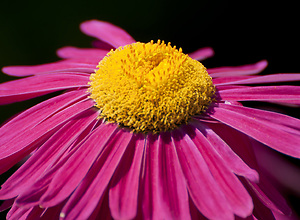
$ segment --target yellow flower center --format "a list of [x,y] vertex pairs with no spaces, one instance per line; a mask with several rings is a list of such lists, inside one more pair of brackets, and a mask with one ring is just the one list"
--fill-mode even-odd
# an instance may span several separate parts
[[90,78],[90,97],[96,102],[95,106],[100,109],[100,117],[110,122],[117,123],[121,126],[130,128],[135,132],[151,132],[156,133],[173,129],[190,120],[191,116],[204,112],[211,102],[215,92],[215,88],[210,77],[207,72],[205,67],[199,62],[182,53],[182,49],[177,50],[175,46],[171,47],[170,43],[166,45],[158,39],[158,43],[142,43],[138,42],[118,48],[109,52],[105,58],[101,60],[95,72]]

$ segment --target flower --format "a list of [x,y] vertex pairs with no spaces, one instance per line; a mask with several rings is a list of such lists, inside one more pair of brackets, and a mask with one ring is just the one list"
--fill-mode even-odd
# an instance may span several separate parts
[[199,61],[214,55],[211,48],[203,48],[187,56],[179,49],[160,41],[147,43],[136,42],[127,32],[111,24],[96,20],[81,23],[81,30],[86,34],[97,38],[93,48],[83,49],[72,47],[65,47],[56,52],[63,60],[53,63],[34,66],[16,66],[3,68],[3,73],[24,78],[0,84],[0,104],[6,104],[21,101],[57,91],[65,92],[34,106],[14,117],[0,128],[0,172],[4,173],[25,157],[29,157],[23,165],[1,186],[0,199],[5,200],[0,209],[11,208],[7,215],[8,219],[34,219],[38,218],[53,219],[103,219],[107,218],[122,219],[196,219],[200,218],[219,219],[249,218],[270,219],[291,215],[291,209],[257,164],[253,149],[257,145],[267,146],[289,156],[300,158],[300,120],[283,114],[242,106],[243,101],[258,101],[297,106],[300,102],[300,86],[281,85],[277,83],[299,81],[300,74],[254,75],[266,69],[267,64],[265,60],[250,65],[206,69]]

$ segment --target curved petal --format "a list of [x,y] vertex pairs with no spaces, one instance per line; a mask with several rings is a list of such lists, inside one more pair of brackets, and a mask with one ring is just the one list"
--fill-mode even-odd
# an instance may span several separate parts
[[0,172],[6,171],[8,169],[12,166],[18,161],[23,158],[27,155],[36,147],[42,142],[44,138],[47,138],[47,135],[51,134],[57,128],[66,122],[71,118],[92,107],[94,104],[92,100],[87,99],[66,108],[45,120],[41,123],[30,129],[27,129],[22,133],[9,141],[4,143],[1,147],[2,149],[0,153],[0,162],[1,160]]
[[22,101],[60,90],[75,88],[88,87],[89,80],[88,76],[73,75],[69,74],[49,74],[45,75],[42,75],[29,77],[8,82],[0,84],[0,104],[7,104],[15,102]]
[[225,104],[220,103],[219,107],[215,107],[209,115],[213,118],[236,129],[249,136],[263,143],[276,150],[288,155],[295,157],[300,157],[300,150],[299,145],[300,141],[300,137],[284,131],[272,126],[271,124],[265,121],[258,118],[254,118],[250,115],[243,114],[243,112],[233,111],[226,108]]
[[234,76],[247,75],[256,74],[261,72],[266,68],[268,64],[266,60],[263,60],[253,64],[239,66],[229,67],[224,67],[210,68],[207,70],[211,77],[223,77]]
[[204,48],[201,48],[193,52],[188,54],[192,59],[199,60],[204,60],[210,57],[214,56],[214,52],[212,48],[208,47]]
[[147,154],[146,163],[144,188],[143,201],[143,211],[145,219],[190,219],[189,202],[184,175],[183,174],[177,157],[175,148],[172,143],[170,133],[162,133],[158,136],[160,137],[149,134],[147,136],[147,146],[148,150]]
[[69,47],[64,47],[58,50],[57,51],[57,55],[62,58],[76,58],[93,57],[97,57],[98,60],[99,58],[99,62],[109,51],[109,50],[98,49],[92,48],[79,48],[68,46]]
[[59,157],[60,159],[61,154],[68,150],[69,147],[78,137],[86,128],[93,121],[97,118],[98,112],[92,110],[90,111],[84,112],[77,117],[71,120],[67,123],[57,132],[50,138],[17,170],[2,186],[0,193],[0,198],[3,199],[12,198],[17,196],[22,193],[24,189],[28,188],[52,166],[56,163]]
[[111,186],[109,190],[109,207],[111,211],[112,217],[115,219],[132,219],[136,216],[137,212],[138,203],[139,181],[140,177],[141,169],[142,158],[144,150],[144,139],[143,135],[134,135],[133,139],[130,145],[126,151],[118,168],[112,180]]
[[252,101],[256,100],[263,101],[280,101],[291,100],[298,101],[300,104],[300,86],[265,86],[257,87],[259,86],[255,87],[246,87],[238,88],[223,90],[219,91],[218,93],[221,98],[221,100],[238,101]]
[[300,119],[294,118],[290,116],[274,112],[263,110],[256,109],[247,107],[220,103],[220,106],[223,108],[237,112],[248,116],[257,119],[265,121],[263,122],[269,124],[275,129],[283,130],[300,136]]
[[103,196],[106,189],[122,157],[132,138],[133,134],[124,130],[120,130],[111,140],[105,147],[104,151],[101,154],[90,169],[88,173],[77,188],[68,201],[64,207],[61,215],[68,219],[87,219],[93,212],[97,206]]
[[174,130],[172,133],[172,141],[176,148],[177,154],[185,177],[187,182],[187,186],[191,197],[195,205],[201,213],[205,216],[210,219],[234,219],[234,215],[228,203],[224,194],[214,179],[206,163],[197,148],[193,141],[186,135],[182,134],[179,130]]
[[124,30],[118,27],[107,22],[105,22],[97,20],[92,20],[84,22],[80,25],[80,27],[82,32],[90,36],[98,38],[98,39],[107,43],[115,47],[115,48],[129,44],[135,43],[135,40]]
[[96,129],[87,137],[87,141],[83,142],[78,149],[63,166],[63,167],[58,170],[54,176],[47,190],[42,197],[40,202],[43,207],[50,207],[55,205],[61,202],[72,193],[82,180],[87,173],[90,168],[104,149],[106,144],[112,137],[117,128],[115,125],[109,124],[102,124]]
[[191,126],[183,126],[184,131],[186,131],[190,137],[197,147],[199,151],[205,160],[214,178],[219,185],[225,196],[234,213],[239,216],[245,218],[251,214],[253,209],[253,205],[252,200],[248,193],[245,189],[242,184],[238,179],[227,167],[220,156],[214,151],[214,147],[208,141],[203,134],[193,127]]
[[248,179],[254,182],[258,182],[259,180],[259,176],[256,170],[250,168],[227,144],[224,140],[215,133],[214,130],[206,126],[202,123],[200,123],[194,122],[193,124],[206,138],[211,144],[213,146],[212,151],[214,151],[215,150],[226,164],[227,167],[232,170],[235,174],[246,177]]
[[276,74],[261,76],[252,76],[234,77],[228,77],[224,79],[222,76],[222,78],[218,78],[215,80],[214,81],[215,85],[222,85],[241,84],[256,84],[271,83],[284,82],[288,82],[299,81],[300,79],[300,74],[292,73],[288,74],[288,73],[284,74]]
[[15,76],[20,76],[18,77],[25,76],[36,75],[48,73],[52,71],[64,70],[83,69],[90,70],[90,73],[93,73],[96,68],[96,66],[100,60],[96,61],[92,60],[94,61],[91,63],[86,63],[82,62],[85,60],[77,59],[72,60],[67,59],[69,60],[63,60],[51,63],[44,64],[38,65],[13,66],[2,67],[2,71],[8,75]]

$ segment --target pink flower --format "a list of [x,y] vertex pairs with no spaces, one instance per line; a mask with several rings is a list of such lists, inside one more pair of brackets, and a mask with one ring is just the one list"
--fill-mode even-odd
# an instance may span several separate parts
[[[260,169],[252,148],[262,144],[292,157],[300,158],[300,120],[283,114],[242,106],[241,101],[258,101],[297,106],[300,104],[300,86],[281,85],[277,83],[300,81],[300,74],[288,74],[254,75],[266,69],[267,62],[263,60],[255,64],[233,67],[208,68],[209,78],[199,62],[207,81],[207,87],[199,94],[198,87],[191,87],[190,98],[176,96],[167,103],[178,103],[174,105],[155,106],[147,112],[143,101],[141,108],[136,102],[144,92],[132,98],[132,90],[131,84],[126,83],[120,87],[115,82],[120,75],[115,75],[121,69],[111,69],[106,66],[110,57],[121,57],[111,68],[116,68],[117,63],[124,62],[120,67],[127,74],[123,80],[135,79],[139,89],[148,86],[145,91],[151,91],[145,97],[151,101],[162,99],[154,97],[152,91],[163,93],[168,86],[176,88],[181,85],[182,79],[168,75],[174,65],[169,64],[169,70],[161,74],[164,68],[144,79],[145,70],[133,70],[142,76],[134,75],[131,65],[127,65],[131,57],[138,58],[143,55],[128,54],[128,60],[115,51],[106,56],[110,49],[119,48],[122,52],[134,45],[140,48],[155,45],[170,48],[163,43],[136,44],[134,39],[122,29],[106,22],[91,20],[81,24],[81,29],[85,34],[97,38],[93,48],[84,49],[72,47],[64,47],[56,52],[63,60],[53,63],[34,66],[16,66],[3,68],[3,73],[24,78],[0,84],[0,104],[6,104],[21,101],[57,91],[65,92],[38,104],[14,117],[0,128],[0,172],[4,173],[25,157],[31,156],[2,186],[0,193],[0,199],[5,200],[1,207],[2,211],[12,206],[7,215],[7,219],[104,219],[108,218],[121,219],[232,219],[236,218],[261,219],[275,219],[290,215],[291,211],[284,199]],[[202,60],[213,55],[212,49],[204,48],[188,55],[193,59]],[[150,56],[146,56],[151,65],[163,56],[170,56],[154,51]],[[191,59],[183,56],[180,49],[170,49],[172,53],[182,56],[182,62],[195,62]],[[201,109],[194,114],[194,103],[203,102]],[[130,108],[125,104],[129,100],[138,111],[122,110]],[[102,77],[106,67],[110,70],[106,78]],[[180,101],[193,104],[187,108]],[[103,84],[99,90],[99,73]],[[181,70],[174,69],[175,73],[181,76]],[[171,80],[175,80],[175,84],[166,84]],[[178,119],[182,120],[176,123],[170,122]],[[175,63],[181,62],[180,56]],[[140,68],[146,67],[135,63]],[[195,99],[198,94],[201,100]]]

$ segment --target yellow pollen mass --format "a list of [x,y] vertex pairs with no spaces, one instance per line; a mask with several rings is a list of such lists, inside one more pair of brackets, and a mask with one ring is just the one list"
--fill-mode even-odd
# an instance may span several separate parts
[[150,132],[157,133],[174,129],[190,120],[193,115],[200,114],[204,112],[210,104],[215,93],[215,88],[210,77],[202,64],[183,53],[181,47],[179,50],[172,46],[158,40],[158,42],[141,43],[139,42],[124,46],[111,51],[100,61],[96,71],[90,77],[89,87],[90,97],[95,101],[95,105],[100,111],[100,117],[110,122],[116,123],[123,127],[127,127],[136,132],[141,132],[145,133]]

